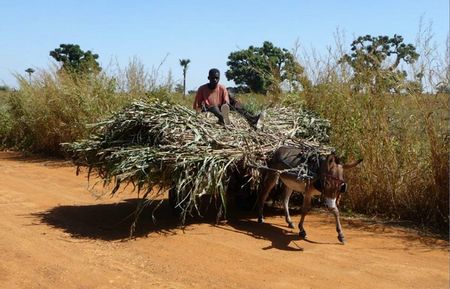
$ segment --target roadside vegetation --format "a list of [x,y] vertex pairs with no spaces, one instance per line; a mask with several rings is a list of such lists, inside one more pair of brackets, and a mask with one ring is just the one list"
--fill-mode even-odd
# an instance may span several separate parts
[[[279,48],[267,41],[260,47],[253,47],[230,53],[226,76],[237,84],[237,98],[251,110],[257,111],[265,107],[281,105],[306,107],[332,122],[331,143],[344,160],[364,158],[362,167],[347,174],[350,190],[341,204],[344,211],[409,221],[448,235],[449,225],[449,110],[450,51],[447,43],[447,55],[439,55],[431,42],[431,30],[420,31],[414,45],[406,42],[401,36],[360,36],[349,45],[337,34],[335,47],[329,49],[327,55],[317,55],[314,51],[308,52],[298,46],[292,51]],[[114,69],[102,68],[98,65],[96,53],[82,51],[78,45],[64,44],[49,53],[59,63],[47,69],[27,69],[26,75],[17,74],[18,89],[0,86],[0,143],[3,148],[28,152],[62,156],[60,143],[77,141],[89,135],[89,125],[107,117],[135,100],[159,99],[191,107],[194,95],[186,92],[185,83],[175,83],[172,76],[161,77],[156,68],[149,72],[138,59],[132,59],[127,67]],[[189,59],[184,59],[179,63],[183,68],[183,82],[188,72]]]

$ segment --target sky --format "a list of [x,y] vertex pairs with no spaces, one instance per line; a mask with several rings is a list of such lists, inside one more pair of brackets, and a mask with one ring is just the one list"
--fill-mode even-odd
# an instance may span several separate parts
[[25,74],[24,70],[30,67],[36,70],[47,69],[55,62],[48,54],[61,44],[79,44],[82,50],[98,54],[101,66],[112,71],[117,65],[124,69],[132,59],[137,58],[150,71],[157,71],[162,80],[171,72],[175,81],[182,81],[182,70],[178,59],[191,59],[187,74],[187,89],[192,90],[207,82],[208,69],[216,66],[222,73],[221,83],[227,86],[234,85],[223,76],[227,68],[226,62],[230,53],[253,46],[261,46],[264,41],[270,41],[276,46],[292,50],[299,42],[302,48],[323,52],[334,43],[335,32],[339,31],[343,34],[349,48],[353,39],[361,35],[402,35],[407,43],[414,43],[422,20],[423,25],[432,25],[433,39],[439,50],[445,51],[445,44],[449,31],[449,0],[382,0],[372,1],[358,0],[239,0],[217,1],[193,0],[188,1],[176,0],[80,0],[50,1],[0,0],[0,85],[17,86],[14,74]]

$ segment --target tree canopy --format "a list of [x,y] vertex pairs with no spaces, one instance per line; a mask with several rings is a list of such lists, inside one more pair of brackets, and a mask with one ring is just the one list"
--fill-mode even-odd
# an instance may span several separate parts
[[[396,34],[392,37],[386,36],[380,36],[374,37],[370,35],[361,36],[352,42],[351,47],[352,54],[346,54],[341,58],[341,62],[349,64],[354,72],[353,82],[355,90],[360,91],[383,92],[398,92],[408,87],[408,83],[406,80],[407,75],[406,71],[398,69],[402,61],[408,64],[412,64],[418,59],[419,55],[416,51],[416,48],[411,44],[405,44],[402,36]],[[417,86],[419,83],[409,83],[409,86]]]
[[236,84],[242,88],[246,88],[258,93],[275,92],[280,92],[282,84],[287,82],[291,89],[295,90],[310,84],[304,74],[304,69],[295,58],[293,54],[286,49],[274,46],[271,42],[265,41],[261,47],[250,46],[249,48],[233,52],[229,55],[227,64],[229,67],[225,74],[228,80],[233,80]]
[[29,74],[31,74],[35,72],[36,71],[32,68],[28,68],[24,71],[27,72]]
[[52,51],[50,51],[50,55],[57,61],[63,63],[61,68],[71,73],[81,74],[92,73],[98,73],[102,69],[97,61],[98,57],[98,54],[94,54],[89,50],[85,52],[81,49],[79,45],[73,44],[61,44],[60,47]]

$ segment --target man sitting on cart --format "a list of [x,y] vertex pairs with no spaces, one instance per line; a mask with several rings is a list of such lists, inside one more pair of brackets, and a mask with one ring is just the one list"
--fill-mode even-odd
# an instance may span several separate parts
[[194,100],[193,107],[197,112],[211,112],[217,117],[220,124],[226,125],[230,125],[229,112],[230,108],[236,111],[245,117],[248,122],[255,128],[260,128],[264,114],[263,112],[257,116],[254,116],[243,108],[236,99],[230,97],[227,90],[223,85],[219,84],[220,76],[220,71],[216,68],[209,69],[208,78],[209,82],[199,87]]

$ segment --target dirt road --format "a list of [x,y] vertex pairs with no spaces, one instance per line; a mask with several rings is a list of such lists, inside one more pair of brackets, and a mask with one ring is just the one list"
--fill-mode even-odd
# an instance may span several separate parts
[[234,288],[448,288],[449,276],[448,242],[428,237],[421,237],[416,232],[359,220],[344,219],[343,224],[348,244],[338,245],[332,216],[316,212],[306,218],[306,226],[311,242],[298,241],[297,230],[287,229],[282,217],[277,215],[267,218],[267,224],[260,225],[252,215],[214,226],[212,220],[194,220],[183,230],[179,228],[165,202],[156,213],[158,223],[154,225],[147,211],[138,228],[137,239],[127,239],[130,222],[127,216],[133,211],[135,203],[132,199],[136,195],[123,193],[117,197],[97,199],[88,191],[86,176],[75,176],[75,168],[66,163],[39,159],[25,158],[16,153],[0,152],[0,288]]

